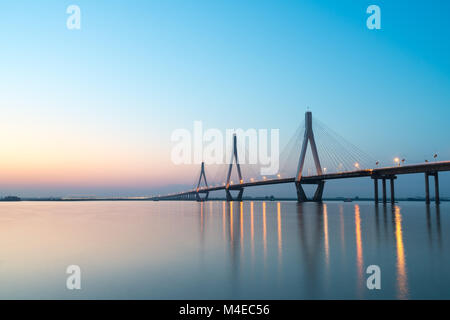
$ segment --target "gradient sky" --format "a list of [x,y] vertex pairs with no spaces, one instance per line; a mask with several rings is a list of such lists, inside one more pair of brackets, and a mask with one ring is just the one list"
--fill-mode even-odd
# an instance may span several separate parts
[[[197,166],[174,166],[170,160],[172,130],[180,128],[192,129],[194,120],[202,120],[206,128],[279,128],[282,142],[288,139],[302,121],[307,107],[323,122],[375,158],[390,165],[395,156],[405,157],[408,162],[421,162],[437,151],[441,160],[450,160],[450,130],[447,125],[450,115],[450,1],[240,1],[180,0],[158,1],[49,1],[15,0],[0,4],[0,68],[1,72],[0,85],[0,195],[17,194],[22,196],[101,195],[143,195],[174,190],[193,183]],[[81,7],[81,30],[71,31],[66,28],[66,7],[75,3]],[[372,4],[380,5],[382,30],[368,30],[366,8]],[[419,176],[415,184],[407,183],[401,192],[411,196],[423,194],[423,176]],[[450,196],[450,176],[444,174],[441,182],[443,195]],[[339,194],[340,186],[327,195]],[[348,185],[345,192],[356,193]],[[372,185],[366,180],[368,191]]]

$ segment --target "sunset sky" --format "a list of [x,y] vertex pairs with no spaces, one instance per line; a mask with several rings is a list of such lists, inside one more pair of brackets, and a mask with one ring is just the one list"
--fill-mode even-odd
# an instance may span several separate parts
[[[381,7],[381,30],[368,30],[366,25],[368,1],[233,1],[180,0],[160,1],[49,1],[17,0],[0,4],[0,112],[0,196],[15,194],[22,196],[115,195],[143,195],[173,191],[193,184],[198,166],[171,164],[171,133],[178,128],[192,129],[194,120],[201,120],[206,128],[275,128],[279,129],[282,144],[287,142],[301,122],[308,107],[317,118],[366,152],[387,165],[397,156],[406,158],[409,163],[420,162],[438,152],[439,160],[450,160],[450,26],[448,1],[375,1]],[[81,9],[81,30],[68,30],[66,7],[76,3]],[[423,175],[405,186],[401,191],[413,197],[423,189]],[[444,174],[441,182],[442,196],[450,196],[450,176]],[[358,190],[347,187],[350,195]],[[366,180],[367,191],[373,186]]]

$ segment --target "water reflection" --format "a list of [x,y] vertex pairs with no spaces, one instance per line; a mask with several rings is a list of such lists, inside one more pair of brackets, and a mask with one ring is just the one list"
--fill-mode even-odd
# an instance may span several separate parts
[[223,236],[223,240],[225,240],[226,234],[226,203],[224,200],[222,203],[222,227],[223,233],[222,231]]
[[[383,224],[384,228],[385,240],[388,241],[389,239],[388,225],[387,214],[387,206],[385,205],[383,205]],[[376,207],[378,207],[377,205]]]
[[323,224],[323,204],[319,203],[316,204],[300,203],[297,206],[298,232],[300,239],[301,252],[303,257],[302,264],[304,264],[306,273],[305,279],[307,287],[307,291],[313,298],[316,297],[318,289],[320,266],[320,256],[322,252],[320,246],[324,231]]
[[204,235],[204,231],[203,233],[204,227],[204,204],[202,201],[200,204],[200,232],[203,240]]
[[[409,282],[404,234],[404,218],[400,206],[372,206],[365,204],[320,204],[308,203],[304,204],[273,202],[255,202],[219,202],[218,207],[221,212],[222,237],[225,241],[230,263],[230,281],[237,295],[242,288],[248,266],[254,271],[264,274],[263,282],[272,277],[281,283],[294,270],[303,270],[301,285],[309,298],[320,298],[325,290],[335,290],[331,285],[337,268],[343,272],[338,278],[356,279],[354,296],[360,298],[367,297],[365,268],[370,264],[380,262],[383,272],[389,272],[388,261],[392,261],[395,266],[395,297],[401,299],[411,298]],[[426,231],[427,236],[425,243],[431,248],[435,242],[442,248],[442,222],[439,207],[435,209],[426,208],[426,219],[419,227]],[[207,223],[204,204],[200,202],[198,206],[199,218],[199,228],[203,250],[207,251],[207,245],[203,243],[214,234],[213,230],[206,231],[206,225],[213,226],[215,206],[209,206],[211,221]],[[387,210],[391,211],[391,219],[387,219]],[[347,261],[346,254],[351,249],[355,254],[349,254]],[[379,220],[384,220],[384,233]],[[297,224],[288,223],[296,218]],[[296,241],[292,242],[292,236],[298,237]],[[329,239],[341,240],[335,243]],[[339,261],[338,267],[334,261]]]
[[360,293],[362,289],[364,281],[363,274],[363,250],[362,243],[361,226],[360,207],[356,204],[354,207],[355,224],[356,246],[356,260],[357,264],[358,280],[358,286]]
[[441,224],[440,207],[438,204],[435,208],[436,208],[436,215],[437,231],[438,241],[439,249],[443,250],[442,249],[442,241]]
[[251,228],[250,232],[251,240],[251,252],[252,266],[254,263],[255,251],[254,232],[254,204],[253,200],[250,204],[250,216],[251,222],[250,224]]
[[[233,207],[233,202],[229,202],[229,209],[230,215],[229,213],[229,218],[230,224],[229,222],[230,229],[229,227],[230,233],[230,240],[232,244],[233,244],[234,236],[234,225],[233,221],[234,216]],[[232,245],[233,249],[235,247]]]
[[278,258],[279,264],[281,264],[282,258],[282,233],[281,214],[281,203],[279,202],[277,202],[277,226],[278,244]]
[[267,253],[267,235],[266,216],[266,202],[263,202],[262,206],[263,210],[263,241],[264,259],[264,265],[266,265]]
[[[429,205],[427,205],[426,208],[426,219],[429,247],[433,249],[433,235],[434,233],[432,225],[433,224],[432,217],[431,209]],[[435,207],[435,214],[436,232],[437,242],[439,250],[442,250],[442,241],[441,222],[440,207],[439,205]]]
[[344,210],[343,205],[340,205],[339,208],[340,227],[340,230],[341,246],[342,253],[345,257],[345,229],[344,214]]
[[[402,203],[393,207],[389,205],[377,207],[365,202],[354,203],[328,202],[323,204],[287,202],[174,202],[104,202],[61,203],[0,203],[0,230],[2,282],[0,288],[0,298],[73,298],[73,293],[67,291],[60,277],[67,265],[76,263],[86,271],[86,285],[77,298],[210,299],[284,299],[395,298],[403,299],[450,298],[450,253],[445,248],[449,245],[450,219],[448,203],[427,207],[419,203]],[[382,291],[367,291],[365,268],[370,264],[379,264],[382,269]]]
[[328,269],[329,265],[329,251],[328,232],[328,222],[327,205],[325,204],[323,206],[323,210],[324,234],[324,238],[325,256],[325,260],[326,266]]
[[403,241],[402,224],[402,217],[400,211],[400,207],[395,205],[394,209],[395,221],[395,234],[397,254],[397,277],[398,299],[406,299],[408,296],[407,278],[406,265],[405,253]]
[[375,222],[375,226],[377,241],[377,245],[379,248],[380,240],[380,232],[379,215],[379,207],[377,203],[375,206],[375,216],[374,218]]
[[244,215],[243,208],[243,202],[240,202],[240,223],[239,221],[240,227],[240,240],[241,250],[241,254],[243,254],[244,250],[244,224],[243,213]]

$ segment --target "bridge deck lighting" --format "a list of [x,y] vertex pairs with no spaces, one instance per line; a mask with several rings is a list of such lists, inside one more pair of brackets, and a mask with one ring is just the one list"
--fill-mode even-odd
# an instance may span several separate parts
[[240,183],[243,183],[243,179],[242,180],[241,178]]
[[280,178],[281,178],[281,174],[277,174],[277,177]]
[[360,166],[358,162],[357,162],[353,165],[357,168],[361,167]]
[[395,157],[394,160],[395,163],[399,165],[400,165],[400,159],[397,157]]

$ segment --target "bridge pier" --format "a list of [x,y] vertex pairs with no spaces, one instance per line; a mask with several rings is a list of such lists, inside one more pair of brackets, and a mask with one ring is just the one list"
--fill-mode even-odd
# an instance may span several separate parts
[[[226,194],[226,198],[228,202],[235,201],[242,201],[243,196],[244,188],[240,188],[234,189],[227,188],[226,190],[225,188]],[[235,199],[233,199],[233,197],[230,191],[231,190],[238,190],[239,192]]]
[[[199,202],[207,201],[209,195],[209,191],[201,190],[200,191],[200,187],[202,179],[203,178],[206,188],[208,188],[208,184],[206,178],[204,161],[201,164],[201,170],[199,178],[195,195],[195,200]],[[200,193],[204,193],[207,195],[203,198],[200,197]]]
[[389,179],[390,181],[390,201],[393,205],[395,202],[395,191],[394,180],[398,178],[394,175],[391,175],[387,176],[371,176],[374,181],[374,199],[376,204],[378,204],[379,200],[378,189],[378,180],[381,179],[382,181],[382,201],[384,205],[387,204],[387,195],[386,180]]
[[376,178],[372,178],[374,182],[374,194],[375,204],[378,204],[379,200],[378,189],[378,178],[374,177]]
[[430,204],[429,182],[429,176],[433,176],[434,177],[435,185],[435,203],[438,204],[440,203],[439,189],[439,185],[438,172],[425,172],[425,198],[426,204]]
[[425,200],[426,204],[430,204],[430,200],[429,187],[429,174],[426,172],[424,173],[425,177]]
[[[207,201],[209,196],[209,192],[207,191],[199,191],[195,194],[196,198],[197,203],[198,202],[202,202]],[[200,194],[203,193],[205,194],[205,197],[200,197]]]
[[390,180],[390,184],[391,200],[391,204],[394,204],[395,203],[395,199],[394,184],[395,177],[391,177]]
[[439,192],[439,185],[438,176],[438,172],[436,172],[434,176],[435,180],[435,200],[436,204],[439,204],[440,203]]
[[322,202],[322,199],[325,181],[323,180],[318,180],[320,181],[311,182],[307,184],[317,184],[317,188],[312,199],[308,199],[303,189],[302,184],[301,182],[296,182],[297,197],[299,203],[304,202]]

